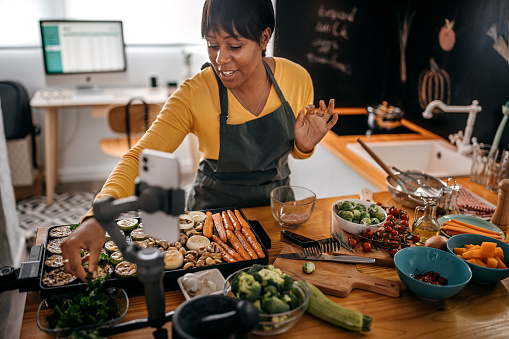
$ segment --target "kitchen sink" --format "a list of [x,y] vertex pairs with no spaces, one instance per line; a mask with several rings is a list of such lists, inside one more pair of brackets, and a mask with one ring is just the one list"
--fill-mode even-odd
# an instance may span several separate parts
[[[434,177],[443,178],[459,176],[466,176],[470,175],[471,163],[471,158],[464,155],[459,154],[454,146],[443,140],[407,140],[403,141],[371,142],[365,142],[382,161],[389,167],[393,166],[402,171],[413,170],[424,172]],[[375,166],[381,171],[383,170],[362,147],[359,143],[348,143],[347,148]]]

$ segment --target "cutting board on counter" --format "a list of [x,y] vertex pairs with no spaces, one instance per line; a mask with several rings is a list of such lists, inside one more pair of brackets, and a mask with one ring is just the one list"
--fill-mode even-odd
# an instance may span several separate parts
[[[305,274],[302,270],[302,266],[305,261],[299,260],[276,258],[274,266],[294,272],[302,276],[303,279],[319,288],[323,293],[340,297],[347,297],[353,289],[360,289],[376,293],[393,297],[399,297],[400,293],[400,286],[398,282],[359,272],[354,264],[350,264],[318,261],[314,261],[316,268],[312,274]],[[289,245],[285,245],[281,253],[303,252],[299,247],[294,247]]]

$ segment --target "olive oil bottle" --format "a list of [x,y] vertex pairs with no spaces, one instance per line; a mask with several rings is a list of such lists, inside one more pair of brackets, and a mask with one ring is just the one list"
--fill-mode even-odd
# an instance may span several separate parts
[[[429,238],[439,234],[441,226],[440,225],[435,214],[438,203],[435,201],[430,199],[424,201],[425,206],[417,206],[415,210],[414,219],[413,229],[420,237],[420,242],[423,243]],[[423,212],[422,216],[418,218],[419,212]]]

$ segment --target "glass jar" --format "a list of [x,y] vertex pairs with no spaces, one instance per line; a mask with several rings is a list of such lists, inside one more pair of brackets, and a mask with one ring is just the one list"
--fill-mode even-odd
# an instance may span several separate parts
[[[417,206],[415,209],[413,229],[420,237],[420,242],[423,243],[429,238],[433,236],[438,235],[441,227],[437,219],[436,214],[436,209],[438,204],[435,200],[429,199],[423,199],[425,206]],[[420,211],[424,212],[422,216],[418,218]]]

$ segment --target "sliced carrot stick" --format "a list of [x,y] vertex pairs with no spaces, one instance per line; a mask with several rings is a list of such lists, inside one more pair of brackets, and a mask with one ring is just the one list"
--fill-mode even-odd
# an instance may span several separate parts
[[227,242],[227,238],[225,230],[220,213],[216,213],[212,215],[214,225],[219,235],[219,237],[223,242]]
[[229,242],[233,247],[234,250],[241,255],[241,257],[245,260],[250,260],[251,258],[250,256],[239,240],[236,236],[232,231],[228,229],[226,231]]
[[203,235],[208,238],[211,238],[213,234],[213,225],[212,214],[210,211],[206,211],[206,216],[203,228]]
[[451,219],[451,220],[444,222],[444,224],[458,224],[462,226],[474,229],[478,231],[482,231],[482,232],[494,234],[499,235],[502,233],[498,232],[487,229],[474,225],[463,222],[455,219]]
[[239,210],[235,210],[235,212],[234,212],[242,227],[243,228],[250,228],[250,226],[247,222],[243,217]]
[[234,230],[234,226],[231,221],[229,217],[226,212],[227,211],[222,211],[221,214],[224,226],[225,226],[225,230],[229,230],[232,231]]
[[230,247],[218,237],[215,235],[213,235],[212,238],[218,245],[232,257],[237,261],[242,261],[243,259],[235,250]]
[[236,230],[235,229],[234,233],[237,237],[240,242],[243,246],[251,258],[252,259],[256,259],[259,257],[258,256],[245,237],[242,233]]
[[476,231],[472,229],[458,227],[456,226],[446,226],[445,229],[442,225],[442,228],[446,233],[450,235],[455,234],[466,234],[464,233],[471,234],[476,234],[483,235],[497,239],[502,239],[502,236]]
[[236,231],[240,231],[242,227],[239,221],[235,215],[231,210],[227,210],[228,217],[229,217]]
[[243,227],[241,231],[244,235],[249,243],[255,251],[259,258],[264,258],[265,254],[261,246],[256,239],[256,237],[253,233],[250,228]]

